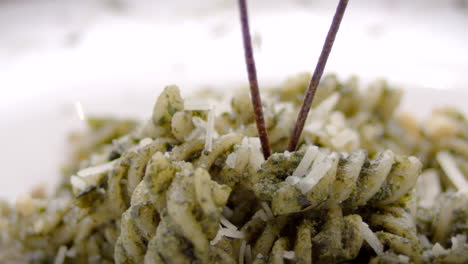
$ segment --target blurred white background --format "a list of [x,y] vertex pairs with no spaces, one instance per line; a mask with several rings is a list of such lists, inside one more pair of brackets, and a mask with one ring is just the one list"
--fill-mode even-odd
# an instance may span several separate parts
[[[165,85],[175,83],[187,94],[200,87],[224,89],[246,84],[246,78],[236,0],[170,1],[123,0],[0,0],[0,160],[1,174],[0,197],[11,199],[38,183],[47,182],[51,188],[57,177],[59,165],[64,160],[66,134],[73,129],[82,126],[73,107],[75,101],[81,101],[86,113],[107,114],[145,118],[150,114],[155,98]],[[383,76],[394,84],[405,88],[407,93],[403,107],[424,117],[434,105],[452,104],[468,111],[466,104],[468,73],[468,0],[393,0],[351,0],[326,69],[327,72],[337,72],[343,79],[354,73],[367,80]],[[314,67],[338,1],[322,0],[299,0],[293,1],[253,0],[249,2],[251,28],[254,40],[260,86],[278,85],[289,75],[304,71],[312,71]]]

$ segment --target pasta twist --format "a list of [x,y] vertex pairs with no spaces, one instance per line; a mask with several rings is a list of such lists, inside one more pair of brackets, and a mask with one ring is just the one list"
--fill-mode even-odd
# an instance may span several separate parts
[[361,216],[354,214],[343,217],[341,208],[336,203],[330,207],[327,216],[326,221],[321,230],[317,235],[313,237],[314,251],[314,257],[320,263],[337,263],[356,258],[360,251],[363,241],[363,237],[359,230],[359,226],[362,221]]
[[[411,214],[403,207],[389,206],[384,208],[381,212],[372,215],[370,219],[371,226],[376,229],[381,229],[376,234],[381,242],[392,251],[397,254],[402,254],[409,257],[413,263],[421,263],[422,259],[422,247],[419,239],[417,235],[417,230]],[[387,258],[385,254],[372,261],[378,263],[386,258]]]
[[288,155],[282,154],[275,154],[264,164],[258,174],[258,179],[254,179],[253,188],[260,198],[271,201],[273,214],[287,214],[328,205],[332,200],[341,203],[344,208],[354,209],[368,204],[378,206],[383,206],[393,203],[406,194],[414,185],[420,172],[422,165],[415,157],[408,157],[396,156],[390,151],[381,152],[372,160],[368,159],[364,151],[357,151],[350,154],[348,156],[325,150],[311,147],[308,154],[316,157],[306,161],[310,163],[303,166],[302,176],[293,176],[290,182],[285,176],[294,174],[291,168],[297,168],[301,157],[297,154]]
[[[325,211],[314,212],[310,211],[293,216],[275,216],[265,214],[265,207],[261,206],[257,211],[240,229],[244,236],[242,241],[234,240],[224,237],[214,246],[214,250],[224,248],[223,261],[231,262],[239,257],[239,261],[233,263],[285,263],[286,259],[292,260],[296,263],[335,263],[355,258],[360,253],[363,237],[359,230],[362,220],[360,216],[355,214],[343,216],[341,208],[336,204]],[[321,216],[325,213],[326,217]]]

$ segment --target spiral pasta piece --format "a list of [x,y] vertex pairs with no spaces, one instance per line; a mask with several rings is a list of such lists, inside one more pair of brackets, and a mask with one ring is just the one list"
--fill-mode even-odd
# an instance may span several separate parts
[[263,176],[260,171],[258,183],[254,185],[258,196],[271,201],[274,214],[284,214],[296,212],[321,206],[326,206],[326,202],[335,201],[342,203],[344,207],[352,209],[363,206],[369,203],[378,206],[390,204],[396,201],[408,192],[415,184],[421,169],[421,164],[415,157],[397,157],[395,162],[394,154],[390,151],[379,153],[374,160],[365,159],[365,152],[361,151],[353,152],[345,158],[336,153],[329,153],[325,150],[321,150],[317,156],[311,161],[312,165],[306,175],[292,183],[270,176],[276,174],[281,175],[293,173],[282,171],[281,167],[292,168],[292,164],[297,164],[297,156],[292,155],[289,159],[283,155],[281,159],[273,157],[267,161],[263,167],[267,168],[269,163],[278,164],[279,169],[272,173],[268,170],[269,176]]
[[[209,240],[213,239],[218,230],[221,213],[221,209],[226,202],[230,191],[229,187],[220,185],[212,181],[208,172],[200,168],[194,170],[190,164],[182,162],[174,166],[169,161],[161,152],[157,152],[153,156],[147,168],[147,172],[144,179],[139,185],[132,198],[132,205],[122,216],[122,231],[116,246],[115,258],[118,263],[138,263],[155,258],[165,262],[169,262],[184,263],[191,261],[183,256],[187,250],[193,251],[194,257],[206,263],[210,257],[210,251]],[[159,214],[163,215],[159,226],[157,219]],[[166,238],[168,232],[173,234],[174,238]],[[151,253],[146,249],[156,250],[159,254]],[[171,249],[175,252],[165,252]],[[190,245],[185,242],[190,240]]]
[[399,254],[403,254],[410,257],[413,262],[418,263],[422,262],[422,249],[419,238],[418,239],[416,226],[411,215],[405,209],[405,208],[393,206],[394,207],[387,207],[380,213],[373,214],[371,217],[371,225],[375,228],[380,228],[383,230],[376,233],[382,243],[387,246],[393,251]]
[[314,257],[320,263],[337,263],[345,260],[354,259],[358,254],[361,248],[363,241],[363,237],[359,231],[359,223],[362,221],[360,215],[350,215],[343,217],[341,209],[336,203],[328,209],[327,220],[319,233],[313,237],[314,249]]

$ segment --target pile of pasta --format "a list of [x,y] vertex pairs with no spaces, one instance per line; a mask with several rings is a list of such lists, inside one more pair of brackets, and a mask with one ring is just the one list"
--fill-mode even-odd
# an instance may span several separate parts
[[341,82],[335,75],[327,75],[321,82],[297,151],[286,152],[288,139],[310,78],[310,74],[298,74],[277,88],[264,91],[264,106],[267,129],[274,152],[266,161],[262,154],[249,95],[241,91],[234,93],[226,110],[209,103],[203,104],[182,98],[177,86],[168,86],[158,97],[151,118],[146,122],[107,118],[88,118],[88,130],[71,135],[71,160],[64,168],[61,182],[51,196],[37,190],[18,198],[15,205],[0,203],[0,258],[2,263],[297,263],[468,263],[468,122],[460,111],[449,108],[438,108],[429,119],[419,123],[411,114],[396,112],[402,96],[402,90],[391,87],[384,81],[377,81],[362,90],[356,77]]

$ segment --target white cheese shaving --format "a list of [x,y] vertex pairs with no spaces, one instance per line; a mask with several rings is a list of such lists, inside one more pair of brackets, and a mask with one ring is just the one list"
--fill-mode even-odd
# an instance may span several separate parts
[[150,144],[153,142],[153,139],[149,138],[145,138],[139,141],[138,145],[133,146],[128,149],[129,152],[133,152],[136,153],[141,149]]
[[193,121],[195,128],[189,135],[186,139],[188,141],[196,139],[201,139],[205,135],[205,143],[204,150],[208,152],[212,151],[213,139],[216,134],[214,126],[215,118],[215,104],[208,104],[198,103],[191,101],[184,101],[184,109],[188,111],[208,111],[207,122],[198,117],[194,117]]
[[211,104],[207,119],[206,133],[205,142],[205,151],[211,152],[213,143],[213,139],[215,132],[214,124],[215,118],[215,106]]
[[257,137],[249,137],[248,140],[250,153],[249,158],[250,163],[255,170],[256,170],[260,169],[261,165],[265,160],[261,150],[261,146],[260,139]]
[[241,264],[245,263],[244,262],[245,254],[246,245],[246,241],[244,240],[242,240],[239,253],[239,259],[238,263]]
[[335,92],[326,99],[319,104],[315,109],[312,109],[313,115],[308,115],[311,116],[315,116],[319,118],[323,118],[327,116],[334,108],[338,102],[340,96],[338,92]]
[[468,182],[465,178],[463,174],[459,169],[457,166],[453,157],[449,152],[445,151],[440,151],[442,152],[438,152],[436,158],[443,170],[450,180],[460,192],[467,192],[468,190]]
[[106,173],[113,169],[115,165],[120,159],[116,159],[116,160],[106,163],[92,167],[89,167],[78,171],[76,175],[71,176],[70,181],[73,188],[78,191],[81,191],[85,189],[89,186],[97,183],[104,175]]
[[418,235],[418,237],[421,243],[421,246],[424,248],[428,248],[432,247],[432,246],[428,238],[424,235]]
[[433,256],[437,257],[439,256],[446,255],[450,252],[444,248],[438,243],[437,243],[433,246],[432,251]]
[[459,234],[451,238],[452,245],[452,249],[455,250],[463,248],[467,241],[467,236],[463,234]]
[[244,239],[245,238],[245,234],[241,231],[234,230],[230,229],[224,229],[223,234],[224,232],[224,236],[232,238],[240,239]]
[[441,192],[439,177],[437,171],[433,169],[430,169],[423,172],[418,178],[416,186],[416,192],[419,206],[426,208],[430,208],[434,205],[436,198]]
[[193,123],[195,127],[192,131],[185,139],[187,141],[199,140],[202,139],[206,132],[206,121],[205,121],[199,117],[193,117],[192,119],[192,123]]
[[320,133],[322,129],[325,122],[324,120],[313,120],[304,127],[304,130],[313,133],[311,134],[316,134]]
[[237,157],[237,153],[235,152],[230,153],[227,157],[225,162],[227,166],[232,169],[234,169],[236,164]]
[[106,163],[92,167],[86,168],[81,170],[77,172],[77,176],[82,177],[87,177],[92,175],[101,174],[110,171],[114,166],[119,159],[116,159],[116,160]]
[[252,252],[251,247],[252,246],[248,245],[246,247],[245,253],[245,257],[246,263],[252,263]]
[[335,92],[326,99],[319,104],[316,108],[310,110],[309,117],[307,120],[307,124],[304,129],[305,130],[310,132],[314,134],[321,133],[325,124],[327,117],[330,113],[335,107],[338,102],[339,98],[339,93]]
[[76,176],[71,176],[70,181],[71,184],[73,188],[78,189],[76,190],[81,191],[85,189],[87,185],[85,181],[80,177]]
[[70,258],[72,258],[76,257],[77,251],[76,253],[76,249],[77,248],[73,247],[71,248],[66,252],[66,256]]
[[343,149],[344,151],[349,144],[353,149],[357,148],[359,140],[359,135],[354,131],[348,128],[345,128],[339,133],[335,136],[332,137],[332,143],[335,147],[337,149]]
[[379,255],[383,254],[383,246],[377,236],[376,236],[365,222],[361,221],[360,225],[359,226],[360,231],[366,241],[373,250]]
[[308,146],[306,151],[301,161],[298,166],[293,173],[292,176],[297,177],[302,177],[306,174],[312,163],[312,162],[318,154],[319,150],[317,146]]
[[221,216],[220,219],[221,224],[225,226],[227,228],[233,230],[237,230],[237,227],[228,220],[223,216]]
[[232,209],[231,210],[228,206],[224,206],[223,209],[222,213],[224,217],[229,218],[231,218],[232,217],[234,213]]
[[295,258],[295,252],[293,251],[284,251],[283,253],[283,257],[286,259],[290,260],[294,260]]
[[67,249],[67,247],[65,246],[61,246],[58,251],[54,261],[54,264],[63,264],[65,260]]
[[264,161],[264,157],[261,151],[261,146],[260,141],[258,137],[244,137],[239,147],[235,151],[228,155],[227,160],[226,158],[226,163],[228,167],[234,169],[239,172],[244,171],[250,164],[250,168],[256,171],[259,169]]
[[398,258],[400,262],[405,264],[409,263],[410,259],[408,256],[404,255],[400,255],[402,254],[398,255]]
[[138,145],[140,146],[138,147],[143,147],[148,145],[152,143],[153,141],[153,139],[146,137],[148,138],[145,138],[141,140],[140,141]]
[[274,216],[272,211],[269,205],[265,202],[261,202],[261,205],[263,209],[268,217],[268,219],[272,219]]
[[210,245],[215,245],[221,240],[224,235],[224,229],[220,226],[216,235],[214,239],[210,241]]
[[300,180],[300,178],[295,176],[288,176],[285,180],[286,183],[292,185],[296,185]]
[[252,218],[254,219],[259,218],[265,222],[269,221],[268,220],[268,217],[264,210],[263,209],[259,209],[253,216]]
[[336,152],[329,156],[324,152],[320,152],[314,162],[310,171],[308,175],[299,182],[298,185],[299,190],[304,194],[308,192],[325,176],[330,169],[332,165],[332,156],[337,156]]
[[214,239],[210,241],[211,246],[212,245],[216,245],[222,238],[224,236],[231,238],[239,239],[243,239],[245,238],[245,234],[241,231],[236,230],[232,229],[224,228],[220,226],[216,235]]
[[86,118],[81,102],[77,101],[76,103],[75,101],[75,109],[78,116],[80,120],[84,121]]

